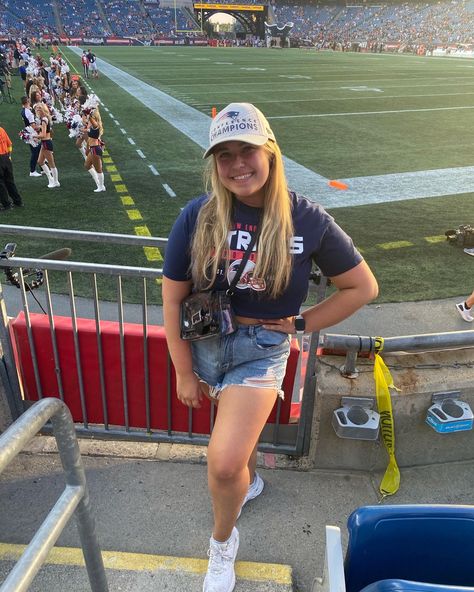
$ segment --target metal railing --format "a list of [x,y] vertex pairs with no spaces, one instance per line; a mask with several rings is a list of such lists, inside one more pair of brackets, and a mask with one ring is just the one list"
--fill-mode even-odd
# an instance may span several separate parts
[[[76,434],[87,437],[207,445],[210,437],[193,432],[193,409],[188,409],[187,432],[176,432],[171,429],[172,401],[172,364],[168,353],[166,375],[162,378],[166,385],[167,429],[152,429],[150,417],[151,396],[150,389],[150,364],[148,332],[150,327],[148,319],[151,306],[148,302],[148,285],[162,276],[162,269],[14,257],[9,259],[0,259],[0,268],[10,267],[17,272],[22,304],[38,397],[42,399],[43,389],[28,300],[28,287],[22,272],[26,268],[38,268],[44,270],[44,304],[49,323],[58,395],[64,401],[63,370],[60,363],[55,324],[55,314],[48,272],[55,269],[67,275],[69,309],[67,316],[71,317],[76,367],[82,416],[82,426],[76,423]],[[295,376],[294,398],[300,405],[299,417],[295,423],[283,423],[280,416],[282,401],[278,399],[275,423],[265,425],[260,442],[259,450],[299,456],[308,452],[316,383],[316,356],[319,334],[315,333],[311,337],[305,374],[303,380],[303,394],[300,399],[300,376]],[[146,425],[143,429],[131,427],[129,419],[129,392],[125,370],[127,351],[125,335],[124,307],[122,288],[122,277],[133,278],[140,283],[141,295],[141,320],[143,340],[143,353],[144,393],[146,413]],[[97,278],[104,275],[116,277],[116,301],[119,332],[121,374],[124,426],[110,425],[108,418],[103,346],[101,336],[101,306],[97,285]],[[89,274],[91,279],[93,312],[96,330],[100,384],[100,391],[93,395],[101,399],[103,413],[103,424],[89,422],[86,401],[86,391],[82,369],[82,357],[79,339],[75,291],[73,275],[79,272]],[[0,225],[0,232],[5,235],[19,235],[23,237],[59,238],[71,240],[133,245],[141,247],[165,247],[167,239],[40,228]],[[18,416],[24,408],[9,329],[9,320],[0,284],[0,343],[3,347],[4,359],[9,379],[8,390],[13,415]],[[317,289],[317,298],[321,299],[325,292],[325,281],[321,281]],[[216,409],[212,403],[210,411],[210,424],[212,428]]]
[[[384,338],[383,343],[383,353],[398,352],[444,350],[456,348],[474,347],[474,330],[461,331],[427,334],[400,336]],[[353,335],[325,334],[322,339],[322,348],[329,350],[346,352],[345,362],[341,369],[341,374],[346,377],[355,378],[357,374],[356,364],[359,353],[375,353],[377,345],[377,337]]]
[[38,530],[22,555],[0,588],[0,592],[25,592],[41,567],[71,516],[75,513],[84,557],[92,592],[108,592],[108,587],[102,557],[95,531],[95,524],[91,510],[87,483],[71,416],[66,404],[55,398],[45,398],[37,403],[26,412],[0,436],[0,474],[50,418],[53,430],[66,479],[66,486],[62,494]]

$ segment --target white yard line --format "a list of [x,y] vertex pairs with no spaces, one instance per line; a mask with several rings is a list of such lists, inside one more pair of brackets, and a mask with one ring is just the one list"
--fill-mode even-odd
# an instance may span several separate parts
[[[292,160],[284,157],[289,185],[292,189],[329,208],[343,207],[402,200],[468,193],[472,192],[474,185],[474,167],[465,167],[342,179],[350,188],[344,191],[328,187],[326,178]],[[207,148],[210,117],[159,90],[101,59],[97,59],[100,72],[112,79],[121,88],[150,109],[202,148]],[[70,50],[80,55],[82,49],[70,47]],[[380,79],[374,82],[381,83]],[[347,84],[345,79],[342,83]]]
[[132,145],[135,145],[135,141],[132,138],[128,137],[127,138],[128,142]]
[[455,110],[474,109],[474,106],[460,106],[458,107],[450,107],[430,108],[412,109],[390,110],[380,111],[358,112],[325,113],[315,114],[286,115],[282,116],[270,116],[266,118],[269,120],[282,119],[317,118],[332,117],[355,116],[374,115],[393,114],[397,114],[411,112],[425,112],[444,111]]
[[176,197],[176,195],[175,193],[168,184],[162,184],[163,187],[170,197]]
[[156,168],[152,165],[148,165],[148,166],[153,174],[156,176],[159,176],[159,173]]
[[140,150],[138,149],[136,150],[137,154],[141,157],[140,158],[144,159],[146,158],[145,154]]

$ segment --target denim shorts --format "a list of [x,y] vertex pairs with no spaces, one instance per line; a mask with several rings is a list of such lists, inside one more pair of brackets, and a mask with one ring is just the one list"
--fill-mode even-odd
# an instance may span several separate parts
[[231,385],[246,386],[256,388],[266,388],[275,389],[283,399],[282,383],[285,375],[287,361],[290,351],[290,334],[265,329],[262,325],[238,325],[238,329],[233,334],[218,336],[200,341],[191,342],[193,365],[193,369],[197,376],[210,387],[209,397],[217,399],[224,388]]

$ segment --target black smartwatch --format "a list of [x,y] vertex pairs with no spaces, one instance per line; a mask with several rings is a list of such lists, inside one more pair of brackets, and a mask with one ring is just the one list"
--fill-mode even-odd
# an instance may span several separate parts
[[297,315],[294,320],[294,324],[296,333],[300,335],[304,333],[305,332],[305,328],[306,326],[304,317],[301,315]]

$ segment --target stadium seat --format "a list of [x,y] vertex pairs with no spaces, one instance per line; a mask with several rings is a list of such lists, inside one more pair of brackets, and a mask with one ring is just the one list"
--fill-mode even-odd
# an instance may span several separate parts
[[326,526],[326,560],[323,589],[333,592],[429,592],[464,589],[474,591],[474,571],[472,564],[474,553],[474,506],[444,505],[393,505],[389,506],[368,506],[357,509],[348,518],[349,541],[344,561],[340,529],[333,526]]
[[474,590],[472,587],[458,586],[452,586],[420,582],[395,579],[388,580],[383,580],[372,583],[365,587],[361,592],[468,592]]

